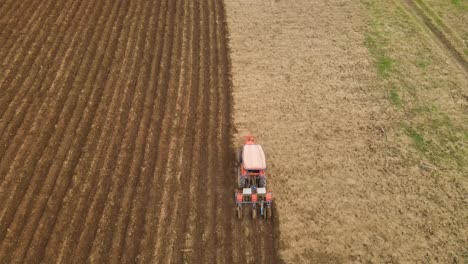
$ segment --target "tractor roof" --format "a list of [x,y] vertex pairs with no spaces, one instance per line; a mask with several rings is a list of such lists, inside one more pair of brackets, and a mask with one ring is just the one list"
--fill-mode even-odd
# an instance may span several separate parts
[[248,144],[243,146],[242,159],[243,163],[243,167],[248,170],[262,170],[266,169],[266,165],[265,156],[261,145],[253,144]]

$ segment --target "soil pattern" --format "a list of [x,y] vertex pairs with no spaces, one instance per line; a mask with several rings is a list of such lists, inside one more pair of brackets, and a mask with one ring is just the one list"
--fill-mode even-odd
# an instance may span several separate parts
[[233,199],[235,180],[233,165],[230,68],[224,7],[222,1],[158,0],[115,1],[67,0],[39,0],[25,1],[3,0],[0,7],[0,263],[55,263],[155,262],[170,263],[277,263],[276,219],[270,222],[235,219]]

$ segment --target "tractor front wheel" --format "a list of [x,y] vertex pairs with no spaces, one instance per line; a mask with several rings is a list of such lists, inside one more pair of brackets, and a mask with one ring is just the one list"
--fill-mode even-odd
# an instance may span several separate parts
[[266,210],[266,217],[267,219],[271,219],[272,217],[272,212],[271,207],[267,207]]
[[252,213],[252,218],[255,220],[257,216],[257,212],[256,208],[253,208]]

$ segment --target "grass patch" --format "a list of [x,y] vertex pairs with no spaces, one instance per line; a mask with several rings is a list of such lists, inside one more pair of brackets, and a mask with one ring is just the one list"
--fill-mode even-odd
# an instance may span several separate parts
[[380,75],[381,76],[386,79],[389,77],[391,70],[392,66],[394,62],[390,57],[385,54],[382,48],[383,44],[383,40],[380,40],[379,37],[371,33],[369,33],[366,38],[366,45],[374,59],[377,69]]
[[422,152],[425,152],[426,150],[426,144],[424,139],[421,133],[420,133],[415,129],[413,127],[407,126],[406,125],[405,130],[407,134],[412,140],[415,147],[417,149]]
[[392,104],[396,106],[400,106],[402,105],[401,98],[398,92],[395,88],[394,88],[390,90],[390,100]]
[[455,6],[462,9],[468,9],[468,5],[467,4],[462,1],[464,0],[451,0],[451,3]]
[[410,110],[416,120],[410,122],[411,126],[407,124],[403,126],[406,133],[412,140],[415,147],[427,157],[429,161],[436,165],[440,165],[446,168],[451,168],[462,171],[466,169],[466,164],[468,164],[468,150],[467,146],[468,140],[468,131],[463,126],[455,124],[448,115],[444,113],[437,107],[433,105],[424,105]]
[[[396,123],[403,136],[410,139],[409,147],[417,150],[413,154],[437,167],[446,171],[466,173],[468,162],[468,126],[463,122],[463,118],[456,118],[452,120],[447,114],[433,104],[435,96],[431,94],[432,98],[424,95],[432,85],[418,86],[417,79],[424,80],[426,75],[435,70],[430,65],[440,63],[427,54],[432,51],[427,47],[418,47],[419,40],[414,36],[420,34],[418,28],[402,7],[398,5],[392,9],[388,9],[387,2],[375,0],[363,0],[372,15],[365,40],[365,44],[372,58],[379,76],[384,80],[383,84],[389,100],[392,105],[399,106],[393,110],[399,113],[401,122]],[[406,45],[406,43],[414,43],[406,56],[394,50],[395,45]],[[423,0],[415,0],[422,5],[426,6]],[[402,101],[401,94],[405,94],[405,102]],[[465,5],[464,0],[460,0],[459,5]],[[468,55],[468,49],[465,48],[463,52]],[[388,18],[394,16],[393,21]],[[434,19],[439,19],[437,15]],[[455,112],[454,117],[458,116]]]
[[392,64],[393,63],[392,59],[384,55],[381,55],[377,57],[377,64],[378,70],[382,77],[387,78],[389,77],[390,72]]
[[416,61],[415,64],[418,68],[424,69],[431,64],[430,63],[430,62],[426,60],[422,59],[420,59]]

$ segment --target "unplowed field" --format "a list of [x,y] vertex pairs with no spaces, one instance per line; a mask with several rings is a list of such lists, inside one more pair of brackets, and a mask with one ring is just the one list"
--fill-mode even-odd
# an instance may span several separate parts
[[114,1],[70,0],[38,0],[26,1],[2,0],[0,7],[0,262],[85,263],[123,262],[210,263],[273,263],[277,262],[275,233],[276,219],[269,223],[245,219],[241,223],[235,219],[232,196],[234,186],[231,114],[231,89],[224,8],[221,1],[159,0]]

